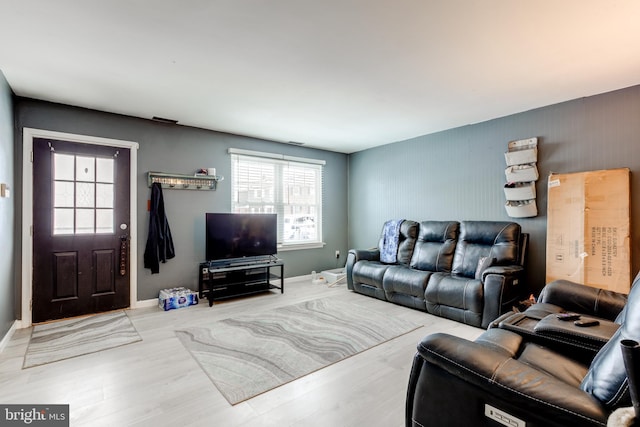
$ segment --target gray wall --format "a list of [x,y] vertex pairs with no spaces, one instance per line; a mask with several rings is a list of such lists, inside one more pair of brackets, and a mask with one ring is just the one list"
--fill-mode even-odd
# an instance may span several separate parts
[[2,249],[0,259],[0,340],[5,335],[16,318],[14,308],[15,295],[14,276],[14,252],[12,248],[15,236],[14,231],[15,191],[14,182],[14,127],[12,93],[1,70],[0,72],[0,182],[8,185],[11,192],[11,198],[0,198],[0,239]]
[[[146,120],[28,99],[18,99],[16,105],[18,130],[26,127],[134,141],[139,143],[137,187],[138,191],[138,300],[156,298],[160,289],[177,286],[186,286],[197,290],[197,266],[204,258],[205,247],[204,232],[205,212],[230,212],[230,180],[221,181],[216,191],[164,190],[165,205],[176,249],[176,258],[160,265],[160,273],[152,275],[143,265],[142,257],[147,237],[148,223],[147,200],[151,197],[147,184],[147,171],[153,171],[189,174],[200,168],[216,167],[219,175],[230,177],[230,158],[226,149],[232,147],[326,160],[324,179],[325,192],[323,225],[325,248],[281,252],[278,256],[285,261],[285,277],[297,276],[336,267],[335,249],[343,254],[339,262],[343,264],[347,249],[347,185],[348,157],[342,154],[182,126],[168,125]],[[21,154],[22,134],[18,133],[16,150]],[[22,170],[22,158],[15,166]]]
[[[159,124],[155,122],[27,99],[16,99],[16,126],[138,141],[140,145],[138,156],[138,291],[139,299],[155,298],[159,289],[175,285],[196,286],[196,268],[204,253],[204,212],[228,212],[230,207],[229,181],[223,181],[215,192],[165,190],[165,202],[177,249],[177,258],[161,266],[160,274],[152,275],[141,265],[148,224],[146,171],[189,173],[200,167],[215,166],[222,175],[229,176],[230,164],[226,149],[232,147],[274,152],[326,160],[324,215],[325,248],[280,253],[286,264],[286,276],[293,276],[342,265],[347,247],[370,247],[375,245],[383,222],[388,218],[480,220],[511,220],[504,211],[504,152],[508,141],[535,136],[540,139],[539,156],[540,179],[537,184],[539,217],[517,220],[532,237],[528,261],[528,285],[535,293],[544,285],[546,225],[546,178],[551,171],[561,173],[622,167],[629,167],[632,172],[632,194],[640,186],[640,86],[550,106],[486,122],[419,137],[345,156],[341,154],[192,128]],[[15,156],[15,177],[21,174],[22,134],[16,131],[14,149],[5,143],[13,138],[10,90],[2,78],[0,85],[0,161],[9,163],[0,174],[14,167],[9,159]],[[20,181],[15,181],[8,212],[0,200],[1,229],[11,240],[13,227],[4,225],[13,222],[18,230],[21,225]],[[20,258],[15,256],[15,267],[4,259],[0,265],[0,303],[16,300],[12,287],[14,271],[20,271]],[[632,272],[640,269],[640,253],[634,237],[638,235],[640,224],[632,220]],[[13,311],[2,309],[0,332],[17,316],[5,315]],[[632,196],[632,219],[639,211],[638,198]],[[333,254],[337,248],[344,254],[341,260],[335,261]],[[12,182],[14,173],[0,179]],[[13,253],[20,253],[21,248],[18,240]],[[19,295],[20,283],[14,290]]]
[[[640,85],[626,89],[571,101],[497,119],[411,139],[351,154],[349,164],[349,243],[351,247],[360,248],[375,246],[384,220],[392,218],[404,218],[418,220],[513,220],[519,222],[525,231],[532,235],[528,258],[528,287],[536,293],[545,283],[546,216],[547,202],[546,180],[550,172],[565,173],[624,167],[630,168],[632,173],[632,219],[640,212],[640,199],[634,196],[640,186]],[[503,192],[505,163],[503,153],[510,141],[530,137],[539,137],[538,169],[541,175],[536,187],[539,216],[531,219],[512,219],[506,215]],[[632,221],[632,272],[637,272],[640,267],[640,243],[633,238],[640,235],[640,221]]]

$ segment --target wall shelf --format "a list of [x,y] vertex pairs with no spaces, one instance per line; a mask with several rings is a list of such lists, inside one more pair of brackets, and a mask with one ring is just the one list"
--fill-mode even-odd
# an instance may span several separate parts
[[216,190],[218,182],[224,180],[224,176],[198,175],[188,175],[168,173],[158,172],[148,172],[148,186],[151,187],[153,183],[157,182],[160,183],[162,188],[171,189],[205,190]]

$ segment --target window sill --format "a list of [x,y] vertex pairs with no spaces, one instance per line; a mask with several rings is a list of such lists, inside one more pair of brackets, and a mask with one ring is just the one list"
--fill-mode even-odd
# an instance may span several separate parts
[[297,250],[312,249],[322,248],[327,244],[323,242],[315,242],[313,243],[288,244],[284,245],[278,245],[278,252],[281,252]]

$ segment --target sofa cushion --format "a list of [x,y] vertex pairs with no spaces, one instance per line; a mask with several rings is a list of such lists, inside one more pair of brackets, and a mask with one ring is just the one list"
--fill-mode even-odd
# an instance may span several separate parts
[[474,326],[481,326],[482,321],[484,293],[482,282],[478,280],[470,278],[456,276],[446,273],[434,273],[431,277],[425,291],[425,300],[427,312],[436,315],[449,318],[455,320]]
[[353,278],[354,282],[366,284],[378,288],[382,289],[383,277],[387,269],[391,267],[391,265],[381,263],[377,261],[358,261],[353,268]]
[[510,358],[516,358],[522,344],[523,338],[519,335],[504,329],[493,328],[487,330],[475,340],[475,342],[485,347],[489,347],[500,353],[501,353]]
[[391,266],[385,273],[383,279],[383,287],[385,294],[387,300],[402,305],[425,310],[425,303],[424,292],[429,279],[434,272],[411,269],[404,266]]
[[587,374],[580,385],[583,390],[593,395],[610,408],[621,406],[621,401],[627,406],[630,402],[630,398],[625,367],[620,346],[620,342],[625,339],[640,341],[640,272],[635,279],[628,297],[627,303],[620,316],[624,321],[621,326],[613,336],[596,355]]
[[[413,252],[418,232],[419,225],[418,222],[410,220],[404,220],[401,225],[398,245],[397,258],[397,263],[403,265],[409,265]],[[384,227],[379,240],[378,247],[382,247],[384,239]]]
[[573,359],[570,354],[567,358],[560,353],[549,350],[549,347],[530,342],[527,342],[520,350],[518,360],[536,369],[562,381],[574,387],[578,388],[588,369],[588,366],[578,360]]
[[410,267],[414,269],[435,272],[450,272],[459,231],[459,223],[454,221],[422,221],[419,228],[419,232],[411,260]]
[[516,359],[536,369],[562,381],[574,387],[578,387],[588,368],[585,364],[574,360],[570,357],[566,357],[549,349],[545,346],[530,342],[526,342],[521,335],[515,333],[504,329],[488,329],[474,341],[482,346],[492,348],[496,351],[504,354],[511,358]]
[[491,260],[495,259],[495,265],[514,265],[519,263],[521,229],[519,224],[511,222],[471,221],[463,221],[460,226],[460,234],[454,255],[452,273],[456,275],[472,278],[476,277],[476,272],[480,258],[487,257]]

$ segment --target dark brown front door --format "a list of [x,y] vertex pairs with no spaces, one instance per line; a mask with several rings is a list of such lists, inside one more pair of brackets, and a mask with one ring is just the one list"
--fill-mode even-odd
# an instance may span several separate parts
[[130,150],[126,148],[86,144],[39,138],[33,139],[33,183],[34,187],[33,214],[33,323],[129,307],[130,295],[128,247],[128,228],[130,221]]

